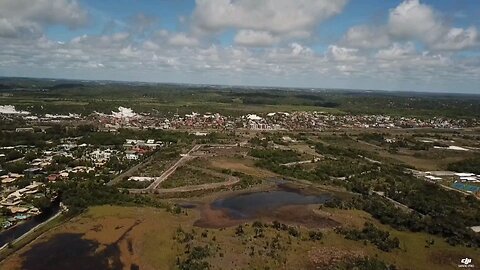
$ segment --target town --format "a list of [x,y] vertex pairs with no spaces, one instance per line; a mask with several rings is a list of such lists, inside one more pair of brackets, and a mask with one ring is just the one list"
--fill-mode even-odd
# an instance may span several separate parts
[[294,131],[320,131],[332,128],[362,128],[367,129],[371,128],[388,129],[418,128],[454,129],[480,127],[480,119],[452,119],[441,117],[426,118],[404,117],[396,117],[385,115],[364,115],[334,114],[318,111],[270,112],[263,115],[249,114],[236,117],[212,113],[201,114],[194,112],[184,115],[174,114],[170,117],[135,112],[129,108],[118,106],[118,111],[114,111],[110,114],[99,113],[95,112],[89,115],[84,116],[76,114],[60,115],[33,115],[26,111],[17,111],[13,105],[0,106],[0,116],[10,120],[17,118],[24,120],[27,127],[15,129],[20,132],[34,131],[34,127],[60,123],[68,125],[89,124],[95,125],[101,131],[116,131],[121,128],[134,129],[190,130],[207,131],[242,130],[279,131],[283,130]]
[[[189,264],[190,244],[208,250],[208,260],[222,258],[217,248],[235,246],[244,257],[264,260],[263,239],[280,243],[297,255],[303,247],[318,248],[320,239],[333,246],[337,243],[347,246],[365,247],[363,239],[368,239],[369,254],[377,254],[386,262],[393,253],[405,258],[414,256],[413,250],[401,250],[402,245],[409,245],[419,237],[432,252],[445,252],[445,246],[456,250],[466,246],[477,247],[480,222],[475,215],[480,200],[479,141],[480,120],[474,112],[457,108],[474,102],[460,96],[453,100],[431,97],[431,101],[453,109],[444,114],[417,108],[411,112],[412,100],[397,96],[389,97],[392,108],[380,113],[372,104],[361,109],[338,106],[349,103],[348,98],[339,93],[335,104],[321,94],[306,92],[282,92],[270,93],[179,88],[173,96],[168,90],[141,90],[142,85],[116,85],[115,96],[98,98],[95,93],[79,94],[75,88],[55,92],[48,87],[3,91],[0,108],[0,258],[16,257],[22,250],[39,247],[28,245],[42,235],[52,235],[52,241],[61,241],[59,246],[75,246],[74,239],[63,240],[61,231],[93,237],[92,243],[100,243],[106,234],[125,233],[126,240],[116,240],[127,246],[132,243],[133,251],[122,251],[121,258],[134,254],[141,257],[148,237],[157,243],[156,234],[166,238],[179,255],[167,257],[173,268]],[[266,258],[270,264],[279,266],[287,257],[281,254]],[[391,233],[392,237],[378,239],[362,230]],[[284,99],[283,104],[262,104],[272,96]],[[183,95],[196,97],[186,105],[178,96]],[[89,86],[80,86],[81,91],[97,87],[110,87],[93,83]],[[142,226],[148,226],[153,235],[141,236]],[[221,101],[198,102],[206,95],[208,100],[224,97]],[[173,102],[162,102],[162,95],[172,96]],[[260,98],[251,104],[243,104],[258,94]],[[138,100],[127,100],[131,89]],[[118,255],[101,255],[117,261]],[[365,93],[373,99],[373,103],[381,97]],[[454,215],[457,225],[450,226]],[[403,267],[410,261],[402,259]],[[115,247],[116,242],[104,242]],[[235,261],[230,252],[229,260]]]
[[[347,129],[390,130],[403,130],[423,128],[440,129],[454,129],[475,128],[480,126],[479,119],[468,120],[443,118],[437,117],[431,118],[395,117],[383,115],[354,115],[344,114],[338,115],[316,111],[270,112],[263,115],[249,114],[236,117],[212,113],[201,114],[193,112],[181,116],[175,113],[170,117],[157,116],[134,112],[131,108],[121,107],[109,114],[95,112],[85,116],[77,114],[59,115],[36,115],[26,111],[20,111],[10,105],[2,105],[0,109],[0,118],[4,121],[20,121],[23,126],[9,132],[12,137],[19,135],[33,136],[49,132],[59,125],[72,129],[88,127],[94,132],[115,134],[120,130],[159,130],[186,131],[194,137],[201,139],[214,132],[234,132],[250,131],[254,134],[261,132],[317,132]],[[141,163],[153,153],[167,147],[169,143],[153,138],[141,139],[127,138],[118,145],[93,144],[82,142],[83,137],[61,137],[54,141],[47,141],[40,146],[16,144],[0,147],[0,158],[3,166],[0,171],[2,184],[1,199],[3,218],[1,225],[4,230],[19,222],[41,213],[41,209],[46,207],[55,197],[44,184],[60,181],[77,181],[86,177],[94,177],[107,183],[131,167]],[[442,182],[449,187],[465,192],[480,194],[480,176],[470,172],[443,172],[417,171],[416,175],[429,181]],[[128,181],[154,183],[154,177],[130,176]],[[479,152],[478,147],[445,146],[452,151],[468,151]],[[423,143],[430,143],[437,148],[445,147],[444,144],[433,141],[422,140]],[[290,136],[282,136],[283,143],[296,142]],[[384,138],[386,143],[395,143],[395,138]]]

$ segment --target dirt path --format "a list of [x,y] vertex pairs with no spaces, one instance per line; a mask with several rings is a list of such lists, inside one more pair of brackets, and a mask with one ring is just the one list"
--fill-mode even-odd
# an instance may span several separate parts
[[155,193],[161,194],[170,193],[175,193],[190,192],[202,190],[217,189],[217,188],[226,187],[234,185],[240,181],[239,177],[229,176],[227,180],[227,181],[215,183],[210,183],[197,185],[181,187],[174,188],[168,189],[157,189],[156,188]]
[[182,165],[187,161],[193,158],[195,158],[190,155],[194,152],[199,150],[202,146],[203,145],[195,145],[184,155],[174,164],[168,169],[149,186],[146,189],[151,190],[155,189],[164,181],[171,175],[175,172],[178,167]]
[[[241,180],[237,177],[236,177],[218,172],[216,171],[189,165],[187,166],[192,169],[201,171],[205,173],[213,175],[218,177],[222,177],[226,179],[226,181],[217,183],[211,183],[196,185],[172,188],[170,189],[163,189],[158,187],[161,183],[169,178],[176,170],[178,168],[182,166],[188,161],[195,158],[192,154],[200,149],[203,145],[199,144],[194,146],[171,166],[167,170],[163,172],[161,176],[156,178],[147,188],[141,189],[129,189],[129,193],[146,193],[153,192],[157,194],[168,193],[177,193],[197,191],[202,190],[215,189],[234,185]],[[227,147],[224,145],[219,145],[222,147]]]
[[130,168],[126,171],[120,174],[113,179],[109,182],[108,181],[107,185],[111,186],[118,183],[119,182],[127,176],[130,176],[140,168],[152,162],[155,157],[155,153],[152,155],[142,162],[141,162]]

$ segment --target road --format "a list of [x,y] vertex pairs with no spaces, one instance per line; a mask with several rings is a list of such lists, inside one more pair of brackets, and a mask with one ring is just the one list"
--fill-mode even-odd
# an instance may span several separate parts
[[187,161],[191,159],[192,159],[191,153],[192,153],[199,150],[202,146],[203,145],[195,145],[175,163],[158,177],[155,181],[150,184],[146,189],[150,190],[154,190],[155,189],[172,174],[173,174],[178,167]]
[[193,158],[196,158],[191,155],[194,152],[199,150],[203,145],[198,144],[192,147],[187,153],[182,155],[180,159],[179,159],[170,167],[166,170],[150,184],[147,188],[141,189],[129,189],[129,192],[134,193],[145,193],[150,192],[154,190],[164,181],[172,174],[176,171],[176,169],[187,161]]
[[[153,192],[157,194],[165,193],[169,193],[186,192],[218,188],[223,187],[231,186],[239,182],[241,180],[237,177],[233,176],[224,174],[214,171],[203,168],[192,166],[188,166],[193,169],[203,171],[210,174],[215,175],[226,178],[227,180],[223,182],[215,183],[211,183],[167,189],[158,188],[161,183],[166,180],[176,171],[176,169],[184,165],[187,161],[198,157],[192,154],[197,151],[205,145],[203,144],[197,144],[190,149],[187,153],[182,155],[173,165],[163,172],[161,176],[157,177],[147,188],[141,189],[129,189],[128,191],[131,193],[146,193]],[[214,147],[233,147],[237,146],[236,144],[226,145],[215,145],[217,144],[209,145],[207,146]]]
[[152,162],[155,157],[155,154],[152,155],[145,160],[128,169],[128,170],[120,174],[106,184],[110,186],[111,186],[118,183],[119,182],[127,176],[130,176],[140,168],[146,165],[151,162]]
[[298,165],[313,163],[320,161],[320,159],[319,158],[315,158],[312,160],[313,159],[308,160],[292,162],[281,164],[280,165],[280,166],[284,166],[288,167]]
[[[45,221],[39,224],[32,228],[27,232],[23,234],[9,243],[13,244],[17,243],[20,241],[31,234],[32,233],[36,231],[40,228],[47,224],[58,217],[66,211],[65,209],[60,209],[56,214]],[[4,249],[8,246],[8,243],[0,247],[0,251]]]
[[222,173],[212,170],[195,166],[189,165],[184,165],[188,168],[199,171],[218,177],[224,178],[227,180],[223,182],[211,183],[179,187],[166,189],[162,189],[160,188],[155,190],[155,194],[176,193],[189,192],[203,190],[213,189],[230,186],[234,185],[240,181],[240,178],[230,175]]
[[175,193],[190,192],[202,190],[206,190],[219,188],[231,186],[236,184],[241,180],[237,177],[231,176],[227,176],[227,181],[215,183],[210,183],[198,185],[189,186],[181,187],[166,189],[156,189],[155,192],[156,194]]
[[397,208],[402,209],[408,212],[413,212],[418,214],[423,217],[425,216],[414,209],[391,198],[385,195],[380,192],[376,191],[373,192],[380,196],[386,199],[394,204]]

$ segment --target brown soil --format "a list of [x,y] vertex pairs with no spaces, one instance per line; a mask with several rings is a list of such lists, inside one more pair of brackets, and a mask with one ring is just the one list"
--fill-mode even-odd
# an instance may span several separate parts
[[309,228],[332,228],[340,225],[341,224],[332,219],[315,213],[312,206],[302,205],[298,205],[286,206],[279,208],[272,212],[259,213],[253,217],[245,219],[237,219],[230,217],[227,211],[223,209],[213,209],[209,204],[201,206],[199,209],[201,214],[201,218],[194,222],[194,226],[206,228],[221,228],[230,227],[254,220],[261,220],[265,222],[271,222],[275,220],[289,224],[303,226]]
[[238,219],[234,219],[230,218],[226,210],[220,209],[214,209],[208,204],[199,207],[200,215],[201,215],[200,219],[196,220],[193,225],[198,227],[209,228],[220,228],[229,227],[242,224],[247,220]]
[[272,220],[278,220],[286,223],[299,225],[304,226],[308,228],[330,228],[339,226],[341,224],[327,217],[319,215],[313,211],[312,206],[298,205],[294,205],[290,206],[285,206],[278,209],[272,213],[268,215],[268,218]]

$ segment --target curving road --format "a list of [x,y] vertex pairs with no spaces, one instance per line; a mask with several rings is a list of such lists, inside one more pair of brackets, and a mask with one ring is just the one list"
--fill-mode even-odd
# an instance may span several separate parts
[[[153,192],[157,194],[168,193],[187,192],[210,189],[214,189],[222,187],[232,186],[241,180],[237,177],[233,176],[224,174],[214,171],[208,169],[191,166],[188,166],[194,169],[204,171],[204,172],[223,177],[225,177],[227,180],[223,182],[202,184],[200,185],[187,186],[168,189],[162,189],[157,187],[175,172],[177,168],[184,165],[188,161],[197,157],[191,154],[197,151],[202,147],[206,145],[202,144],[198,144],[193,147],[170,167],[162,173],[162,175],[156,178],[147,188],[141,189],[127,189],[131,193],[146,193]],[[209,145],[215,147],[231,147],[237,145]]]

